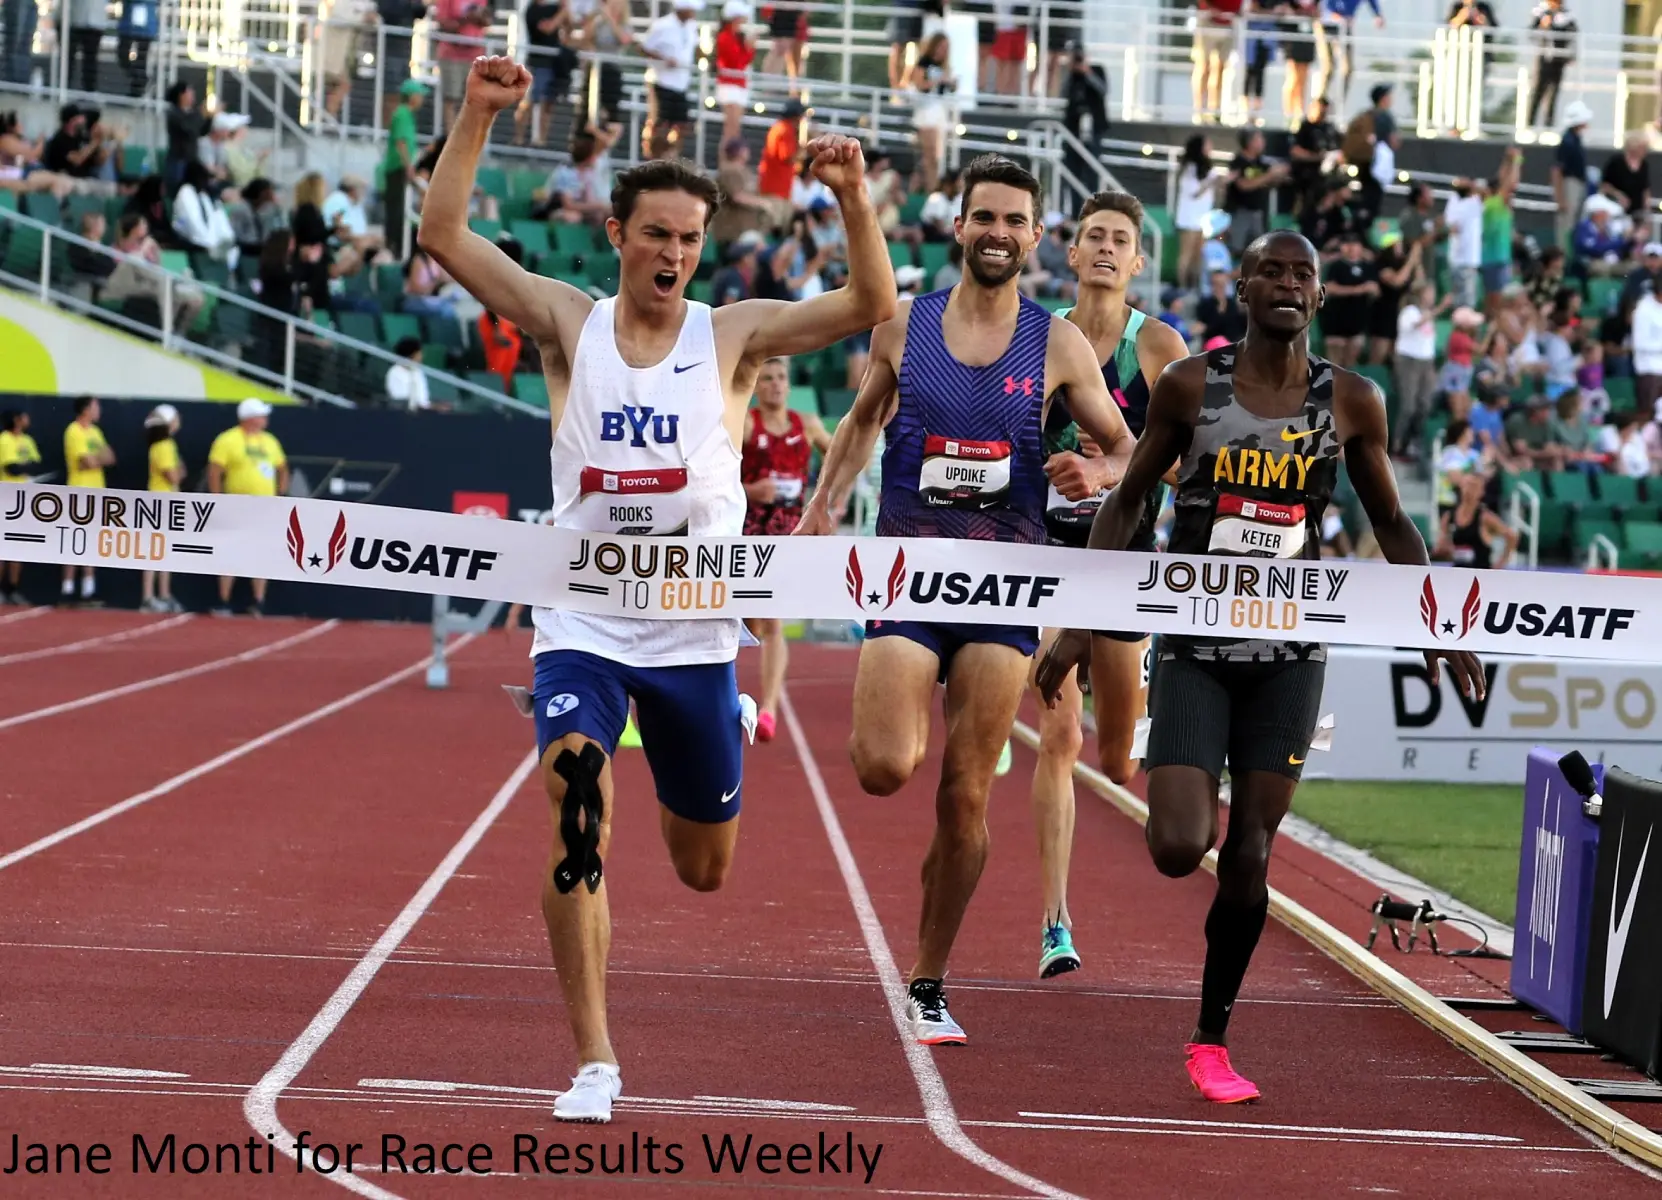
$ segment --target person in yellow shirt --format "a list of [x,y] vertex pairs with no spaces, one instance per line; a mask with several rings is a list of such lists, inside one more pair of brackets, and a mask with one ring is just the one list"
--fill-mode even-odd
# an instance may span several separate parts
[[[36,442],[29,433],[30,418],[28,413],[16,410],[0,413],[0,481],[22,483],[41,473],[42,462]],[[21,562],[4,563],[0,571],[0,604],[17,605],[26,603],[20,591]]]
[[[154,492],[175,492],[180,488],[185,472],[175,439],[181,424],[179,412],[172,405],[160,404],[147,415],[144,425],[148,443],[148,490]],[[143,571],[141,578],[141,610],[153,612],[183,612],[182,606],[171,594],[171,572]]]
[[[97,423],[101,414],[98,398],[83,395],[75,401],[75,418],[64,431],[64,449],[67,486],[89,488],[105,488],[105,469],[115,463],[115,457]],[[60,603],[73,603],[75,599],[74,577],[78,568],[81,573],[80,602],[89,606],[95,604],[95,571],[91,566],[76,567],[71,564],[63,567]]]
[[[257,399],[249,398],[238,404],[238,424],[215,437],[208,457],[208,490],[215,493],[271,496],[287,493],[289,470],[280,442],[266,429],[272,407]],[[219,603],[214,615],[229,615],[234,578],[221,576],[219,580]],[[251,579],[252,601],[248,610],[250,615],[262,615],[268,581]]]

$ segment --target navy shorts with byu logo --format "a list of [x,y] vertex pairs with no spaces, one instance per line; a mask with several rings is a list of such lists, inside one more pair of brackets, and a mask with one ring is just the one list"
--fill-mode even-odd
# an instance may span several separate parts
[[627,666],[584,651],[556,650],[535,656],[532,695],[539,756],[559,738],[576,732],[594,740],[612,757],[627,722],[630,698],[634,699],[641,742],[662,804],[677,816],[700,823],[722,823],[739,815],[741,803],[743,729],[735,662],[644,668]]

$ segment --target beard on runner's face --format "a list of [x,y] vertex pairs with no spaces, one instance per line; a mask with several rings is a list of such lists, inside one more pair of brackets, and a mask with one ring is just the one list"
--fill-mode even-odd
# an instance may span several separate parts
[[1025,263],[1026,253],[1015,239],[988,234],[976,240],[965,259],[965,266],[978,284],[988,287],[996,287],[1007,283],[1019,275]]

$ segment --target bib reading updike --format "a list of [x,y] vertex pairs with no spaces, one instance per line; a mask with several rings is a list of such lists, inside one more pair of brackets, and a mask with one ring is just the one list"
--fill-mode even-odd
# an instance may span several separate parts
[[919,490],[927,504],[938,506],[971,509],[989,508],[1004,503],[1010,490],[1011,474],[1011,447],[1008,441],[974,441],[927,435],[919,478]]

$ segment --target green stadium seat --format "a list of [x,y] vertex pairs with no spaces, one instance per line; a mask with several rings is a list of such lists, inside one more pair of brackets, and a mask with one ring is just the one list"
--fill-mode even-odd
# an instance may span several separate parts
[[527,256],[547,254],[551,249],[547,223],[529,220],[513,220],[510,225],[512,236],[521,243]]
[[529,201],[534,200],[536,193],[544,187],[549,177],[546,173],[534,170],[517,169],[509,172],[507,178],[507,195],[509,199]]
[[1380,364],[1359,364],[1354,368],[1358,373],[1371,380],[1378,386],[1389,403],[1394,397],[1394,377],[1390,367]]
[[1619,412],[1632,410],[1637,405],[1636,390],[1636,380],[1631,376],[1607,376],[1604,387],[1610,399],[1612,411]]
[[1590,503],[1593,498],[1591,487],[1590,476],[1582,471],[1557,471],[1547,477],[1547,485],[1553,500],[1560,503],[1581,506]]
[[1609,505],[1626,510],[1635,507],[1640,501],[1639,479],[1613,474],[1601,474],[1597,481],[1600,500]]
[[923,208],[927,201],[927,194],[921,190],[909,194],[901,206],[899,213],[899,223],[904,226],[918,225]]
[[322,329],[335,330],[335,324],[332,313],[325,309],[318,309],[313,311],[312,323]]
[[1601,535],[1607,538],[1619,549],[1623,543],[1623,531],[1621,523],[1613,520],[1596,520],[1577,516],[1571,523],[1571,537],[1573,560],[1578,563],[1585,561],[1594,537]]
[[821,413],[828,427],[832,427],[851,409],[857,393],[851,389],[839,387],[826,390],[820,393],[820,407]]
[[932,289],[935,276],[949,261],[952,247],[950,243],[933,243],[925,242],[919,248],[919,264],[926,273],[925,288]]
[[561,222],[552,225],[552,237],[554,250],[564,254],[583,256],[591,254],[596,248],[596,243],[587,225]]
[[337,317],[337,328],[343,336],[373,345],[380,345],[380,338],[375,315],[369,313],[349,311],[341,311]]
[[1652,522],[1629,522],[1624,524],[1619,565],[1624,568],[1651,569],[1662,564],[1662,523]]
[[1507,504],[1519,484],[1527,485],[1539,496],[1545,497],[1544,473],[1539,470],[1531,470],[1503,473],[1500,482],[1500,498],[1503,506]]
[[501,234],[503,227],[501,221],[482,218],[474,218],[469,221],[469,226],[472,231],[489,240],[494,242]]
[[384,344],[390,348],[406,337],[411,337],[421,340],[421,326],[419,318],[415,315],[399,313],[386,313],[381,316],[381,327]]
[[490,392],[505,394],[504,382],[501,376],[493,372],[485,370],[468,370],[465,377],[477,387]]
[[912,252],[912,248],[908,243],[900,242],[888,242],[889,257],[892,267],[896,270],[915,265]]
[[403,264],[397,263],[384,263],[377,267],[374,281],[376,297],[384,310],[396,312],[401,305],[404,288]]
[[150,173],[152,153],[150,149],[142,146],[124,145],[118,172],[124,177],[136,179]]
[[1569,505],[1543,499],[1540,510],[1538,557],[1544,560],[1561,560],[1567,544],[1571,514]]
[[794,386],[789,389],[787,402],[790,409],[799,412],[816,416],[820,416],[820,409],[817,389],[811,386]]
[[476,184],[487,194],[500,199],[509,195],[506,169],[499,167],[481,166],[477,171]]
[[1613,312],[1621,294],[1625,281],[1620,278],[1602,278],[1596,277],[1589,280],[1586,299],[1586,308],[1591,314],[1604,315]]
[[513,390],[515,398],[522,402],[546,409],[550,406],[546,378],[539,372],[521,372],[513,376]]

